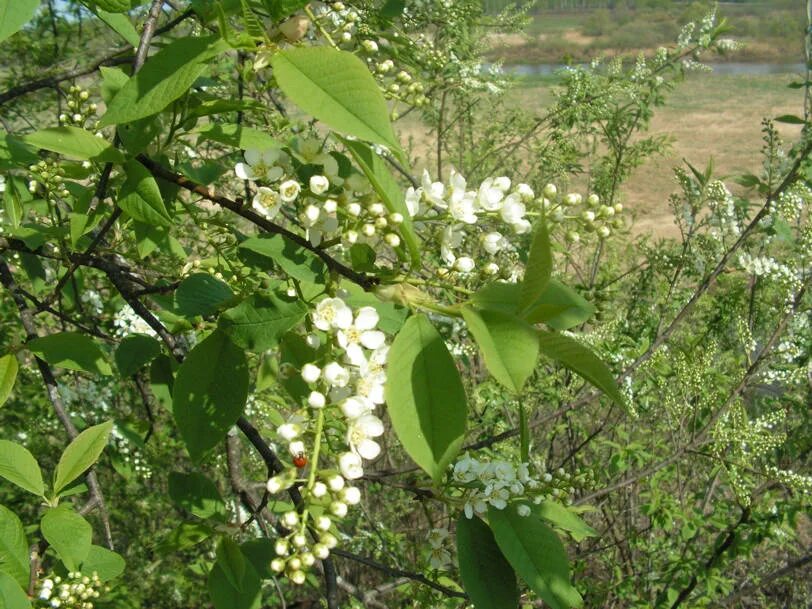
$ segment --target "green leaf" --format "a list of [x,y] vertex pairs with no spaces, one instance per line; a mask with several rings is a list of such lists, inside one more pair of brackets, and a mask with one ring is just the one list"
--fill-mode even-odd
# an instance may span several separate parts
[[4,572],[0,571],[0,608],[5,609],[31,609],[31,605],[27,595],[23,587],[10,575]]
[[92,530],[91,526],[84,518],[66,504],[47,510],[41,521],[40,527],[44,537],[57,553],[69,571],[75,571],[79,569],[79,565],[88,557],[91,546]]
[[114,359],[119,372],[122,377],[130,377],[160,354],[161,350],[161,345],[156,339],[150,336],[141,334],[133,334],[124,338],[117,348],[114,355]]
[[520,393],[525,383],[535,368],[538,358],[539,342],[534,328],[522,320],[514,316],[497,311],[479,310],[464,306],[461,312],[469,330],[475,339],[482,353],[488,370],[497,381],[513,393]]
[[113,30],[117,33],[127,42],[133,47],[137,47],[140,42],[140,37],[130,20],[126,15],[106,11],[100,8],[93,12]]
[[219,560],[214,565],[208,577],[208,590],[215,609],[258,609],[261,604],[261,583],[255,570],[249,563],[245,563],[245,572],[242,582],[242,590],[235,588],[231,583]]
[[0,504],[0,571],[12,576],[20,585],[27,586],[29,582],[30,570],[29,549],[22,523],[15,513]]
[[162,539],[156,546],[156,551],[163,555],[170,555],[190,548],[210,538],[215,532],[211,527],[201,522],[184,522]]
[[546,221],[542,216],[530,250],[523,280],[521,286],[518,308],[520,312],[520,316],[524,317],[531,311],[542,296],[551,276],[553,261]]
[[557,527],[570,533],[574,540],[578,542],[588,537],[595,537],[599,535],[595,530],[584,522],[579,516],[562,505],[553,501],[543,501],[541,504],[533,506],[533,511],[541,518],[551,523]]
[[295,326],[303,319],[308,310],[306,305],[298,299],[272,293],[254,294],[235,307],[226,311],[220,316],[218,326],[225,333],[239,346],[253,352],[262,352],[275,346],[282,335]]
[[91,545],[89,552],[81,565],[81,572],[88,574],[95,572],[102,582],[107,582],[121,575],[124,571],[126,564],[122,556],[119,554],[97,545]]
[[84,429],[66,448],[60,458],[55,471],[54,494],[58,496],[63,489],[89,469],[98,459],[107,444],[108,438],[113,426],[113,421],[112,420]]
[[93,339],[86,335],[75,332],[62,332],[31,340],[27,345],[30,351],[51,365],[68,369],[88,372],[93,374],[106,375],[112,374],[112,370],[100,348]]
[[400,186],[386,166],[384,161],[368,146],[361,142],[349,140],[342,138],[343,142],[378,194],[386,207],[391,213],[400,213],[404,221],[400,224],[399,229],[410,255],[413,266],[420,267],[420,248],[409,212]]
[[293,48],[275,53],[271,62],[278,85],[290,99],[306,112],[338,132],[395,149],[400,149],[390,123],[386,102],[376,82],[363,62],[351,53],[322,46]]
[[94,5],[103,10],[115,13],[122,13],[130,10],[131,6],[130,0],[88,0]]
[[307,0],[263,0],[263,5],[269,12],[273,20],[276,22],[282,21],[308,4]]
[[134,160],[130,160],[125,164],[126,178],[120,190],[117,203],[120,208],[135,220],[157,226],[167,226],[171,225],[171,219],[166,208],[160,191],[157,182],[148,170],[140,163]]
[[238,347],[222,331],[215,331],[193,349],[178,370],[173,390],[173,412],[176,423],[193,461],[199,462],[206,452],[218,444],[242,414],[248,394],[248,369],[244,351]]
[[39,496],[44,496],[45,489],[40,468],[34,456],[23,446],[7,440],[0,440],[0,476],[29,492]]
[[190,473],[172,472],[169,476],[169,497],[182,508],[196,516],[203,519],[225,515],[226,507],[215,484],[203,474],[194,472]]
[[466,592],[477,609],[515,609],[520,604],[515,572],[502,554],[489,527],[478,517],[468,518],[461,514],[456,527],[457,553],[461,579]]
[[786,114],[776,117],[774,121],[789,124],[803,125],[805,122],[803,118],[799,116]]
[[397,335],[389,351],[389,368],[386,386],[386,400],[390,417],[397,436],[412,459],[436,481],[440,480],[448,465],[458,452],[464,438],[467,415],[466,396],[457,368],[441,336],[426,317],[421,314],[410,317]]
[[245,542],[239,546],[242,553],[249,561],[261,579],[270,579],[275,576],[270,567],[270,562],[277,556],[274,548],[274,544],[270,539],[264,538],[259,538]]
[[539,330],[539,337],[540,350],[542,354],[560,363],[585,379],[599,389],[619,405],[624,407],[625,401],[620,393],[612,373],[603,361],[598,358],[591,350],[575,340],[560,334]]
[[22,137],[25,142],[38,148],[58,153],[70,159],[77,160],[87,160],[101,162],[124,163],[124,156],[105,139],[96,136],[92,133],[78,127],[70,126],[63,126],[43,129]]
[[6,402],[14,387],[18,370],[18,364],[16,355],[12,354],[7,354],[0,358],[0,407]]
[[207,273],[196,273],[189,276],[182,281],[175,293],[175,302],[178,313],[188,317],[212,315],[234,298],[234,294],[228,285]]
[[106,113],[99,122],[100,126],[131,122],[160,112],[186,92],[200,75],[206,70],[208,61],[229,48],[227,44],[216,36],[198,38],[186,37],[174,41],[149,58],[141,70],[127,81],[110,102]]
[[40,4],[40,0],[0,0],[0,43],[18,31],[29,21],[33,18]]
[[[551,278],[535,304],[523,317],[530,323],[543,323],[557,330],[565,330],[580,324],[590,318],[594,313],[594,307],[574,291],[557,280]],[[516,284],[495,282],[482,287],[472,298],[472,302],[481,308],[485,309],[502,311],[506,313],[517,314],[521,287]]]
[[565,549],[557,535],[546,525],[533,514],[522,516],[517,511],[519,503],[513,503],[501,511],[491,506],[488,512],[489,522],[498,546],[516,572],[540,598],[553,609],[565,609],[582,606],[583,600],[578,592],[570,583],[569,566]]
[[251,237],[239,245],[241,256],[251,264],[267,269],[270,262],[277,265],[288,275],[293,278],[302,281],[322,285],[326,283],[329,271],[324,261],[315,254],[280,235]]
[[277,141],[266,133],[254,128],[236,124],[209,123],[196,129],[200,136],[199,141],[211,140],[243,150],[251,149],[256,150],[264,150],[282,147]]
[[238,545],[231,538],[224,537],[218,545],[216,552],[217,560],[217,564],[222,570],[231,585],[237,590],[241,592],[244,590],[243,583],[248,566],[249,566]]

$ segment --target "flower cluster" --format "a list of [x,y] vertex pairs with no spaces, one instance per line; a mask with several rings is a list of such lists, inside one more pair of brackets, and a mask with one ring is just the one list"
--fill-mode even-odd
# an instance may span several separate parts
[[95,571],[89,577],[79,572],[68,572],[64,580],[61,576],[48,577],[42,581],[38,596],[41,606],[56,609],[94,609],[93,601],[99,598],[102,592],[109,591],[103,585]]
[[[502,510],[514,499],[529,499],[537,504],[549,498],[561,498],[571,492],[571,475],[561,469],[554,473],[545,471],[538,479],[531,475],[529,463],[521,463],[517,466],[508,461],[496,459],[488,461],[482,461],[469,457],[467,454],[455,463],[451,477],[453,482],[463,491],[463,507],[465,515],[469,518],[487,513],[489,506]],[[530,514],[530,507],[522,504],[518,509],[519,514],[525,516]]]
[[97,111],[97,104],[93,103],[89,103],[89,92],[74,85],[69,88],[68,92],[66,105],[69,112],[60,114],[58,122],[62,125],[69,125],[84,128],[87,122]]
[[447,528],[434,528],[429,533],[427,539],[429,547],[429,564],[432,569],[445,569],[451,564],[451,554],[448,549],[450,539],[450,535]]
[[52,200],[58,198],[66,198],[70,196],[70,193],[65,186],[65,170],[57,161],[42,160],[37,163],[30,165],[28,169],[31,175],[29,183],[29,191],[33,194],[39,194],[44,197]]
[[[323,150],[318,140],[296,140],[289,149],[246,150],[244,162],[236,164],[235,173],[239,179],[257,182],[258,186],[252,204],[254,211],[268,220],[276,219],[283,207],[290,217],[296,217],[305,229],[307,238],[316,246],[339,234],[344,244],[367,243],[374,246],[381,242],[395,249],[402,242],[397,230],[403,218],[400,214],[388,212],[367,181],[357,174],[341,178],[336,158]],[[294,163],[321,166],[321,173],[311,175],[304,185],[296,176]]]
[[[344,518],[349,507],[360,502],[360,491],[345,482],[363,477],[364,461],[376,458],[382,452],[377,440],[384,432],[384,424],[374,411],[384,402],[385,367],[388,348],[385,334],[377,329],[379,315],[373,307],[363,306],[354,311],[342,297],[328,297],[319,302],[311,316],[313,330],[304,339],[317,358],[304,364],[296,371],[281,369],[283,375],[297,374],[307,387],[302,397],[302,408],[276,429],[279,439],[286,443],[294,466],[268,480],[267,486],[269,493],[279,493],[298,483],[305,505],[298,511],[293,510],[282,515],[282,524],[292,532],[277,543],[277,559],[272,565],[275,571],[287,573],[291,580],[298,583],[304,581],[303,568],[312,565],[314,559],[326,558],[337,539],[329,532],[333,518]],[[332,468],[322,468],[320,462],[321,448],[327,434],[339,428],[345,429],[343,437],[345,448]],[[312,547],[306,535],[309,521],[319,537]],[[329,425],[325,426],[325,416],[330,416]],[[309,465],[309,475],[302,477]]]

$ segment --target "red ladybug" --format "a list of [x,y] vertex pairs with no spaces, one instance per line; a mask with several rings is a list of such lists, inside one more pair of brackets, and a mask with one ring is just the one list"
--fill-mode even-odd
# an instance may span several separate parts
[[303,452],[299,452],[293,459],[293,463],[298,469],[302,469],[306,466],[308,462],[307,458]]

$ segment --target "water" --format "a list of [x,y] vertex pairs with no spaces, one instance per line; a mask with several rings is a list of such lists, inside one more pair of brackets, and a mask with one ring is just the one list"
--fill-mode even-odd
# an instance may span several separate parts
[[[721,75],[758,75],[781,74],[799,74],[805,72],[804,63],[758,63],[736,62],[726,62],[724,63],[709,63],[708,65],[713,68],[713,73]],[[553,74],[559,70],[568,67],[564,64],[512,64],[503,66],[503,70],[507,73],[522,76],[544,76]]]

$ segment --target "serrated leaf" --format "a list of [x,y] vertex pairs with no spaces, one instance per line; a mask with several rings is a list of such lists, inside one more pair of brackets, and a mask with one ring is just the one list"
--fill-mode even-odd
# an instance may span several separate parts
[[69,571],[77,571],[80,565],[88,556],[91,546],[92,530],[91,526],[84,518],[66,504],[47,510],[41,521],[40,527],[44,537],[57,553]]
[[40,0],[0,0],[0,43],[18,31],[29,21],[33,18],[40,4]]
[[171,225],[171,219],[166,208],[157,182],[150,172],[140,163],[134,160],[130,160],[125,164],[126,178],[120,190],[117,202],[119,207],[135,220],[152,225],[165,227]]
[[184,94],[207,68],[207,62],[217,55],[229,49],[228,44],[215,35],[201,38],[184,37],[174,41],[149,58],[141,70],[127,81],[110,102],[106,112],[99,122],[100,126],[132,122],[158,113]]
[[576,514],[560,504],[549,500],[533,506],[533,510],[539,517],[568,532],[576,541],[580,541],[588,537],[595,537],[599,534]]
[[390,364],[386,386],[386,402],[395,432],[410,457],[436,481],[440,480],[448,465],[458,452],[464,438],[467,416],[467,403],[464,389],[457,368],[441,337],[425,315],[419,314],[408,319],[394,340],[388,355]]
[[338,132],[395,149],[400,148],[391,126],[386,102],[376,82],[363,62],[351,53],[322,46],[292,48],[278,52],[272,57],[271,62],[278,85],[291,100],[304,111]]
[[70,159],[101,162],[124,163],[124,156],[105,139],[96,136],[90,132],[75,126],[61,126],[39,130],[22,138],[25,142],[35,147],[58,153]]
[[4,572],[0,571],[0,608],[5,609],[31,609],[31,605],[24,588],[10,575]]
[[182,508],[196,516],[205,519],[226,514],[226,508],[221,496],[214,483],[201,473],[194,472],[190,473],[172,472],[169,476],[168,485],[169,495],[172,500]]
[[7,354],[0,358],[0,407],[6,402],[14,387],[18,370],[18,362],[15,354]]
[[180,367],[175,380],[173,394],[173,412],[176,423],[193,461],[199,462],[207,452],[221,442],[228,431],[242,414],[248,394],[248,370],[244,351],[238,347],[222,331],[215,331],[193,349]]
[[288,276],[301,281],[323,285],[326,281],[329,271],[323,260],[313,253],[280,235],[252,237],[240,244],[238,248],[243,258],[249,262],[266,269],[272,265],[278,265]]
[[308,310],[306,305],[298,299],[271,293],[266,294],[254,294],[235,307],[227,310],[219,318],[218,327],[225,333],[239,346],[253,352],[262,352],[276,345],[283,334],[298,324],[304,317]]
[[117,348],[114,355],[114,359],[120,375],[123,377],[128,377],[133,375],[140,369],[150,362],[161,353],[161,345],[156,339],[150,336],[141,334],[133,334],[124,338]]
[[543,215],[535,234],[528,257],[523,280],[521,284],[518,307],[520,317],[525,317],[534,309],[537,302],[541,299],[550,280],[553,262],[551,248],[545,219]]
[[177,310],[180,314],[188,317],[212,315],[234,298],[234,294],[228,285],[207,273],[195,273],[185,278],[175,292],[175,302]]
[[218,142],[244,150],[250,149],[257,150],[267,150],[281,147],[277,140],[260,130],[237,124],[210,123],[196,129],[195,132],[200,134],[199,141],[209,140]]
[[507,561],[500,550],[489,527],[476,516],[470,519],[461,514],[456,527],[457,553],[461,579],[466,592],[477,609],[516,609],[519,604],[519,594],[514,570]]
[[22,586],[28,586],[30,573],[29,549],[22,523],[15,513],[0,504],[0,572],[4,572],[10,575]]
[[90,549],[86,557],[81,564],[81,569],[82,573],[90,574],[95,572],[99,578],[101,582],[106,582],[116,578],[123,573],[126,566],[125,560],[120,554],[97,545],[91,545]]
[[62,332],[31,340],[26,346],[30,351],[51,365],[68,369],[83,371],[93,374],[108,375],[112,374],[112,370],[100,348],[93,339],[86,335],[75,332]]
[[557,535],[546,525],[533,514],[522,516],[518,513],[518,503],[512,503],[502,510],[490,506],[488,512],[489,522],[498,546],[507,560],[516,572],[540,598],[553,609],[565,609],[582,606],[583,600],[578,592],[570,583],[569,566],[565,549]]
[[497,311],[478,310],[464,305],[462,314],[469,330],[475,339],[482,353],[488,370],[495,379],[507,389],[516,394],[520,393],[525,383],[535,368],[538,359],[539,343],[536,332],[533,327],[517,317]]
[[585,379],[599,389],[619,405],[624,407],[625,401],[620,393],[613,375],[605,363],[601,360],[588,348],[575,340],[560,334],[539,330],[539,346],[542,354],[560,363]]
[[113,421],[112,420],[84,429],[66,448],[60,458],[55,471],[54,494],[59,495],[61,491],[91,467],[98,459],[107,444],[108,438],[113,426]]
[[27,491],[39,496],[44,496],[44,484],[40,468],[34,456],[22,445],[6,440],[0,440],[0,476]]

